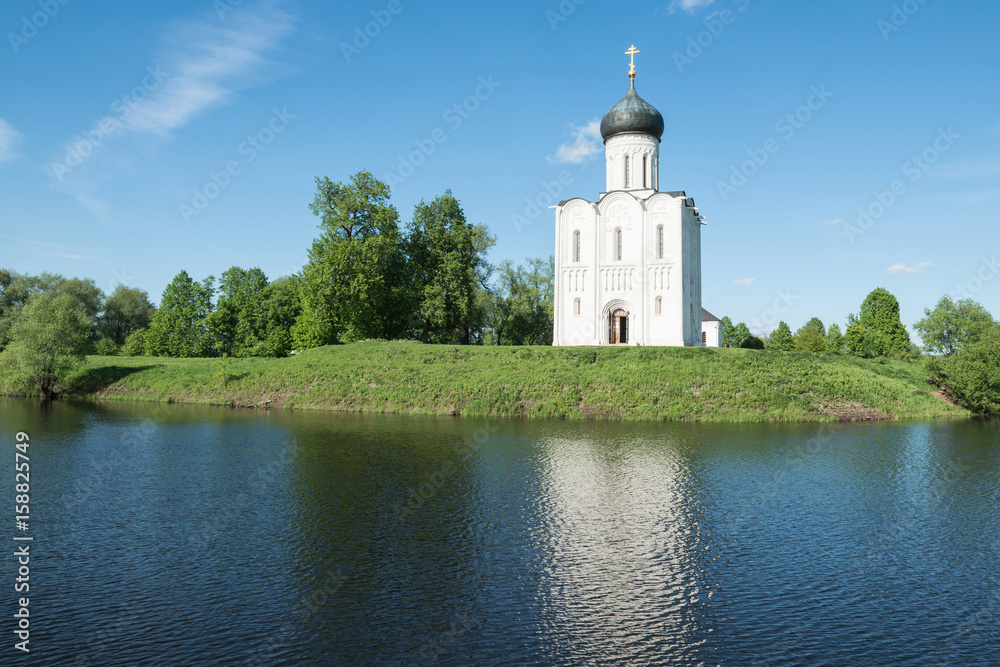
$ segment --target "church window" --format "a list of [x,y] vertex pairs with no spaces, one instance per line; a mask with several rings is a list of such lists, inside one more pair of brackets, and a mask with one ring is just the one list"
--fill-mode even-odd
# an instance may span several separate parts
[[664,229],[662,225],[657,227],[657,259],[664,259]]
[[643,176],[642,180],[643,184],[643,188],[648,187],[647,170],[647,156],[643,156]]
[[623,255],[623,237],[622,230],[619,228],[616,232],[616,242],[617,246],[616,251],[616,260],[621,262]]
[[579,262],[581,261],[581,234],[579,230],[574,233],[574,261]]
[[707,332],[705,331],[703,331],[702,336],[702,344],[705,345],[707,344]]
[[662,315],[662,297],[658,296],[655,303],[655,313],[657,316]]
[[576,297],[574,307],[574,312],[575,316],[580,316],[581,314],[581,299]]
[[630,188],[630,157],[625,155],[625,165],[624,186],[626,189]]

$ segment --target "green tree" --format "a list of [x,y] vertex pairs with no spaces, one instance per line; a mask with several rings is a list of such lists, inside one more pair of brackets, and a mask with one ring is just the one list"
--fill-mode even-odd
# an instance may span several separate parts
[[301,279],[297,276],[285,276],[270,283],[263,292],[264,330],[264,339],[255,352],[255,356],[273,356],[278,357],[287,356],[293,348],[292,328],[302,312],[300,293]]
[[794,340],[789,326],[785,321],[780,321],[777,328],[771,333],[768,348],[781,351],[789,351],[793,349],[794,345]]
[[762,350],[765,349],[765,344],[763,340],[756,336],[750,335],[741,342],[740,347],[746,349]]
[[237,357],[244,357],[253,355],[266,338],[266,316],[264,300],[264,293],[268,286],[268,280],[261,269],[255,268],[247,270],[234,266],[223,273],[219,281],[218,300],[215,310],[208,317],[208,327],[217,353]]
[[547,259],[528,259],[526,265],[515,266],[507,259],[499,267],[490,319],[493,342],[504,345],[551,345],[553,333],[554,256]]
[[49,289],[63,279],[62,276],[45,273],[39,276],[24,275],[5,269],[0,269],[0,348],[4,347],[9,343],[13,326],[19,317],[22,310],[32,295],[45,291]]
[[821,336],[825,337],[827,333],[826,328],[824,324],[821,319],[817,317],[812,317],[803,327],[815,327],[819,332]]
[[146,347],[146,337],[147,329],[140,329],[131,333],[125,340],[118,352],[119,355],[132,357],[137,356],[144,356]]
[[731,347],[741,347],[744,341],[751,337],[752,335],[748,327],[745,323],[741,322],[730,328],[730,334],[732,343]]
[[214,277],[210,276],[200,283],[195,282],[185,271],[181,271],[166,288],[145,338],[147,356],[193,357],[206,357],[212,355],[213,347],[208,331],[208,318],[212,311],[212,299],[214,292]]
[[473,323],[481,316],[476,311],[476,286],[485,288],[484,279],[490,270],[484,256],[495,241],[483,225],[469,225],[458,201],[449,190],[429,203],[422,201],[416,205],[409,231],[408,244],[413,285],[420,325],[420,337],[423,342],[454,342],[468,344],[473,336]]
[[71,295],[50,290],[33,295],[28,301],[11,330],[11,340],[3,355],[4,362],[11,367],[15,381],[40,392],[45,398],[53,398],[58,385],[73,366],[83,360],[92,337],[92,319],[78,300]]
[[900,309],[898,300],[889,292],[882,288],[877,288],[868,295],[862,304],[858,319],[858,323],[867,329],[878,333],[885,337],[888,348],[888,354],[894,354],[902,356],[909,356],[911,351],[911,342],[908,334],[900,319]]
[[117,346],[123,345],[128,337],[137,330],[146,328],[150,325],[155,309],[148,297],[148,293],[143,290],[119,285],[103,303],[103,312],[99,315],[97,329],[99,339],[108,340]]
[[932,381],[946,392],[955,402],[978,415],[989,416],[1000,415],[1000,325],[995,324],[982,330],[976,340],[967,343],[951,355],[930,360],[928,367]]
[[827,347],[824,333],[821,329],[822,323],[818,327],[812,320],[797,331],[795,337],[795,350],[814,353],[825,352]]
[[409,288],[404,251],[395,207],[389,204],[390,188],[365,170],[353,175],[349,184],[335,183],[325,177],[316,179],[317,191],[309,209],[320,218],[322,234],[314,242],[309,254],[309,261],[302,271],[301,294],[303,312],[295,326],[296,346],[302,348],[325,344],[373,338],[395,338],[404,330],[408,315],[406,307]]
[[[724,316],[720,322],[720,334],[722,347],[738,347],[744,338],[739,337],[737,329],[728,316]],[[749,335],[749,330],[746,334]]]
[[863,325],[855,315],[851,314],[848,319],[848,325],[844,337],[844,345],[850,353],[856,356],[867,358],[872,358],[889,355],[891,349],[889,338],[879,330]]
[[827,349],[832,352],[841,352],[844,347],[844,336],[838,324],[834,323],[830,325],[827,331],[826,336]]
[[915,324],[914,328],[920,335],[923,341],[923,350],[930,354],[952,355],[981,338],[995,323],[989,312],[981,305],[970,299],[955,302],[946,294],[933,309],[924,309],[925,317]]

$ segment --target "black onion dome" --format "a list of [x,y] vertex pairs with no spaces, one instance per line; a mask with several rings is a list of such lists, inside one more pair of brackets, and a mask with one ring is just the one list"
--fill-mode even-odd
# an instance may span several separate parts
[[664,133],[664,118],[657,109],[642,99],[636,92],[633,80],[630,84],[630,88],[626,96],[606,113],[601,123],[601,134],[605,141],[612,136],[624,133],[643,133],[655,136],[659,141]]

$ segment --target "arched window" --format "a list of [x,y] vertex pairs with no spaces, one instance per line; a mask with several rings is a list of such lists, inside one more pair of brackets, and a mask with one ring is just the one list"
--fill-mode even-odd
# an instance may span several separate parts
[[616,261],[622,261],[623,255],[623,235],[621,229],[616,229]]
[[662,297],[657,295],[655,303],[655,314],[658,316],[662,315]]
[[580,297],[575,299],[574,308],[574,315],[578,317],[579,316],[581,315],[581,301]]
[[630,188],[630,157],[626,155],[624,164],[625,170],[625,174],[624,185],[625,189]]
[[642,177],[643,188],[648,187],[647,168],[647,156],[644,155],[643,158],[643,179]]
[[581,235],[580,231],[574,231],[574,261],[578,262],[581,261]]
[[664,229],[662,225],[657,227],[657,259],[664,259]]

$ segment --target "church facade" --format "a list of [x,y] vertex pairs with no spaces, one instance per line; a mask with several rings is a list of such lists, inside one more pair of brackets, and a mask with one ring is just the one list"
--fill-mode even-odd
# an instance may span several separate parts
[[569,199],[556,206],[555,255],[554,345],[566,346],[633,345],[677,346],[717,345],[703,325],[701,274],[701,229],[704,220],[691,198],[682,191],[660,191],[660,149],[664,126],[663,116],[636,93],[634,55],[639,52],[633,46],[628,53],[633,56],[628,94],[605,114],[600,126],[606,149],[607,188],[595,203],[582,198]]

